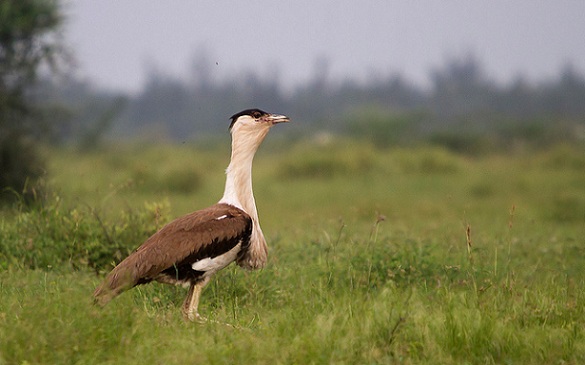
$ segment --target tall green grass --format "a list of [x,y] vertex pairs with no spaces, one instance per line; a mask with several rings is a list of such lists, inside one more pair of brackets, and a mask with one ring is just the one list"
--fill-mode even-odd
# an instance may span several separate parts
[[[205,290],[199,311],[211,321],[202,325],[183,322],[179,307],[186,293],[185,289],[156,284],[135,288],[101,309],[91,305],[91,293],[110,266],[165,222],[178,215],[214,203],[221,194],[227,155],[185,146],[146,150],[123,147],[124,152],[72,156],[66,151],[51,151],[52,173],[48,178],[53,191],[41,205],[4,210],[0,226],[0,364],[237,363],[291,364],[356,363],[455,364],[579,364],[585,362],[585,269],[585,238],[583,151],[561,147],[534,155],[463,157],[435,148],[385,150],[353,143],[324,146],[270,147],[261,150],[255,165],[255,191],[263,229],[271,246],[268,266],[259,272],[246,272],[232,265],[218,274]],[[160,187],[184,166],[193,176],[193,189]]]

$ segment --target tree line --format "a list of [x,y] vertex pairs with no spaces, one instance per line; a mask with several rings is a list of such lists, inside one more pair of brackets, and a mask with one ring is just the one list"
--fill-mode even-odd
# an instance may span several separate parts
[[[144,87],[139,93],[132,95],[95,89],[91,84],[72,80],[65,83],[45,83],[41,99],[66,112],[58,114],[56,141],[76,141],[90,146],[105,136],[118,139],[141,137],[174,141],[185,141],[225,132],[230,113],[249,107],[259,107],[288,114],[299,123],[289,125],[298,136],[323,131],[370,139],[378,145],[424,141],[442,144],[454,149],[463,151],[495,144],[499,146],[522,141],[536,145],[564,142],[583,142],[585,123],[585,77],[569,64],[562,68],[553,79],[542,81],[533,81],[521,76],[507,83],[499,83],[487,77],[479,60],[471,55],[461,58],[454,58],[429,72],[431,85],[426,88],[418,86],[398,74],[375,78],[367,82],[328,79],[326,72],[318,73],[310,80],[290,90],[286,89],[277,75],[266,76],[248,71],[229,79],[217,80],[209,76],[210,62],[194,62],[192,76],[180,79],[152,70]],[[200,60],[213,60],[205,54],[200,56]]]

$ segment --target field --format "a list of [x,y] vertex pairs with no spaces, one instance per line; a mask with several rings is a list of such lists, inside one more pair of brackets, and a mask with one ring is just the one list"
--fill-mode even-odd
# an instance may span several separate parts
[[275,138],[261,147],[254,165],[254,188],[261,221],[270,248],[267,268],[250,273],[232,265],[218,274],[203,293],[199,312],[210,320],[204,324],[185,323],[179,311],[186,289],[157,284],[134,288],[103,308],[93,307],[90,295],[110,267],[162,225],[177,216],[210,205],[219,199],[223,190],[223,171],[229,159],[228,144],[217,146],[112,146],[106,151],[82,154],[68,149],[47,149],[46,198],[30,208],[19,206],[4,209],[0,214],[0,364],[396,364],[585,364],[585,150],[561,145],[545,151],[465,157],[434,147],[379,149],[357,142],[279,144]]

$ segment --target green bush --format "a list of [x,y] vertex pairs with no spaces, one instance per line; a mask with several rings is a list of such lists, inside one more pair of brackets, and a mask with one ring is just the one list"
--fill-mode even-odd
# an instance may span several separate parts
[[585,222],[585,197],[579,192],[567,191],[563,191],[557,193],[552,197],[550,207],[548,211],[548,215],[551,220],[559,222]]
[[433,147],[429,148],[409,149],[399,149],[395,150],[390,154],[391,158],[396,164],[401,172],[408,173],[424,173],[445,174],[459,172],[463,167],[463,159],[460,157],[442,148]]
[[67,209],[58,195],[54,195],[31,207],[22,206],[14,210],[14,221],[9,224],[4,223],[0,230],[0,267],[11,267],[37,269],[44,269],[62,266],[77,268],[89,267],[97,271],[109,268],[128,254],[164,224],[169,208],[167,203],[147,203],[142,210],[127,210],[114,220],[104,218],[98,211],[91,209]]
[[496,142],[492,136],[475,132],[465,131],[459,130],[453,131],[440,131],[432,133],[427,139],[430,144],[445,148],[455,153],[470,155],[480,155],[496,149]]
[[567,169],[565,170],[585,171],[585,149],[576,147],[567,144],[563,144],[554,147],[539,156],[540,165],[545,168],[549,169],[560,170]]
[[151,169],[139,168],[134,170],[132,176],[132,180],[143,190],[147,192],[168,191],[184,194],[188,194],[196,192],[202,185],[202,178],[201,173],[194,168],[186,167],[181,169],[175,168],[170,168],[155,171]]
[[38,180],[42,175],[45,169],[44,162],[39,153],[32,140],[20,132],[14,131],[9,132],[0,127],[0,202],[13,202],[20,195],[27,201],[33,197],[33,191],[36,187]]
[[374,167],[376,159],[376,153],[373,149],[366,145],[360,146],[353,145],[335,144],[336,145],[314,146],[307,148],[307,146],[303,146],[288,154],[288,158],[284,159],[278,166],[277,175],[285,179],[296,178],[329,178],[337,176],[348,176],[366,173]]

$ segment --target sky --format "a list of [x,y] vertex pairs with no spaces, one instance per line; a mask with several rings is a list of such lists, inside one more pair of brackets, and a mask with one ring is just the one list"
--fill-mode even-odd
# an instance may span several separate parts
[[473,55],[478,59],[489,77],[501,82],[507,82],[520,75],[538,81],[556,77],[564,66],[570,63],[581,74],[585,74],[585,1],[577,0],[377,0],[303,0],[287,1],[265,0],[228,1],[222,0],[64,0],[63,7],[66,18],[64,33],[65,41],[75,60],[75,74],[100,87],[128,92],[138,92],[145,83],[151,70],[182,79],[190,78],[193,62],[202,54],[206,54],[210,75],[223,80],[240,76],[250,70],[265,78],[278,76],[281,84],[293,86],[305,82],[324,70],[331,79],[366,81],[378,77],[400,73],[408,80],[421,86],[428,86],[430,71],[444,65],[448,60]]

